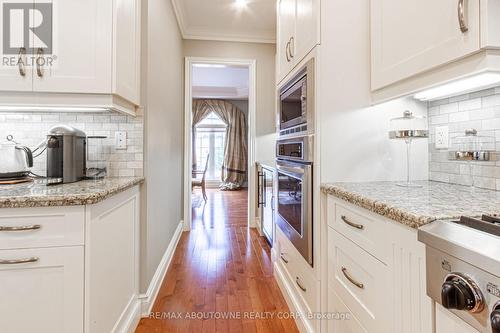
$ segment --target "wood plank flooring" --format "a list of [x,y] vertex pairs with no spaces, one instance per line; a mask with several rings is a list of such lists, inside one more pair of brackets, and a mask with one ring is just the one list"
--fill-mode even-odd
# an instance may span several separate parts
[[193,231],[183,233],[149,318],[142,318],[135,333],[164,332],[239,332],[277,333],[284,332],[298,332],[293,319],[284,319],[281,314],[290,312],[273,275],[273,269],[269,245],[255,230],[247,228],[247,191],[222,192],[217,190],[209,190],[207,204],[193,210]]

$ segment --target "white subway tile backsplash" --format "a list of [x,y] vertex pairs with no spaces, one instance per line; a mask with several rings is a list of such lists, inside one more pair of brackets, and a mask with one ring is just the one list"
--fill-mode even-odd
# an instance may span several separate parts
[[459,111],[466,111],[480,109],[482,105],[482,101],[481,98],[476,98],[474,99],[465,100],[460,102],[459,101],[458,110]]
[[489,107],[496,106],[500,106],[500,94],[494,94],[496,95],[487,96],[482,98],[482,103],[483,107]]
[[[18,142],[32,148],[44,140],[49,129],[54,126],[63,124],[75,127],[83,131],[89,136],[101,135],[109,137],[102,142],[107,146],[105,157],[108,162],[108,176],[143,176],[143,116],[132,117],[114,113],[51,113],[13,112],[0,114],[0,138],[5,138],[8,134],[12,134]],[[114,150],[114,135],[117,130],[125,130],[130,139],[126,150]],[[35,159],[33,172],[40,175],[46,175],[46,162],[45,153]]]
[[447,115],[438,115],[440,116],[436,116],[430,117],[430,121],[432,125],[445,124],[449,122],[449,116]]
[[439,150],[435,148],[433,134],[436,127],[445,125],[449,127],[449,135],[450,141],[459,136],[463,136],[466,129],[475,128],[482,135],[495,136],[497,143],[497,152],[500,147],[500,87],[490,89],[449,98],[429,103],[429,131],[431,135],[429,142],[429,179],[436,181],[465,185],[469,186],[473,184],[477,187],[500,190],[500,163],[499,154],[495,154],[494,160],[487,162],[463,162],[450,160],[448,150]]
[[440,107],[440,114],[447,114],[457,112],[459,111],[459,105],[456,101],[455,103],[453,103],[442,105]]
[[467,112],[458,112],[450,114],[449,115],[449,122],[452,123],[468,121],[469,119],[469,113]]

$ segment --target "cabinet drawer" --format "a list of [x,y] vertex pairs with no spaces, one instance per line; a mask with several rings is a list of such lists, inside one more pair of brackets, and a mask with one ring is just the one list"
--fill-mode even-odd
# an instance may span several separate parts
[[331,228],[329,228],[328,235],[328,284],[339,296],[347,306],[360,321],[364,327],[377,328],[373,331],[381,332],[386,331],[384,326],[390,322],[385,316],[390,313],[391,301],[390,287],[387,282],[389,275],[387,267],[381,262]]
[[28,249],[6,250],[0,251],[0,260],[15,260],[37,258],[37,261],[14,264],[0,264],[0,312],[2,316],[0,323],[0,332],[14,332],[23,333],[40,332],[63,333],[83,333],[84,305],[84,253],[83,246],[69,247],[44,248]]
[[383,262],[387,264],[388,249],[385,243],[380,241],[386,237],[384,236],[386,222],[369,217],[351,208],[347,205],[340,204],[330,196],[328,198],[328,225],[352,241]]
[[84,245],[84,206],[73,206],[69,207],[53,207],[2,209],[0,212],[0,250],[23,248],[30,248],[60,246]]
[[285,269],[289,284],[293,287],[297,295],[299,295],[309,312],[315,312],[319,311],[319,284],[311,270],[309,265],[294,248],[278,227],[277,226],[276,230],[279,253],[278,253],[281,266]]
[[328,314],[336,314],[336,316],[328,319],[328,328],[327,332],[337,333],[367,333],[366,329],[365,329],[353,315],[344,303],[340,299],[336,293],[330,288],[328,288]]

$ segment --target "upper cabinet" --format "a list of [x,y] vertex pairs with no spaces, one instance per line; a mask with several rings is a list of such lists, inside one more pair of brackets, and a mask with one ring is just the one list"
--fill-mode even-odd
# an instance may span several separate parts
[[[11,51],[12,64],[0,66],[0,92],[25,92],[23,100],[36,103],[35,94],[44,103],[58,105],[63,99],[65,104],[71,104],[71,94],[75,94],[75,100],[89,100],[83,104],[88,105],[108,107],[117,104],[116,108],[131,114],[140,103],[140,0],[55,0],[45,1],[34,0],[33,22],[29,23],[33,28],[27,39],[12,40],[11,44],[16,52]],[[15,11],[3,12],[4,17],[8,16],[14,22],[22,22],[22,17],[16,17]],[[9,98],[0,93],[0,104],[9,104]],[[62,98],[51,96],[65,94]],[[9,10],[3,6],[3,11]],[[53,93],[45,95],[39,93]]]
[[319,0],[278,0],[278,18],[277,55],[278,59],[277,64],[278,82],[280,82],[316,45],[320,43],[320,25]]
[[[494,20],[492,14],[499,10],[499,5],[490,0],[443,0],[439,1],[427,0],[371,0],[371,37],[372,91],[389,90],[390,92],[380,94],[384,100],[411,92],[468,74],[466,69],[450,68],[458,62],[492,46],[498,45],[499,32],[492,24],[498,25],[498,16]],[[441,69],[447,67],[448,73]]]

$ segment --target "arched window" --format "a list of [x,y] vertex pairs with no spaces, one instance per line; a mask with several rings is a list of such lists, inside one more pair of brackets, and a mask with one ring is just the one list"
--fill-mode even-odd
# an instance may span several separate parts
[[195,126],[196,130],[196,164],[199,168],[204,166],[208,154],[210,154],[206,177],[207,180],[217,181],[221,181],[221,174],[224,157],[224,151],[226,131],[227,126],[213,111]]

